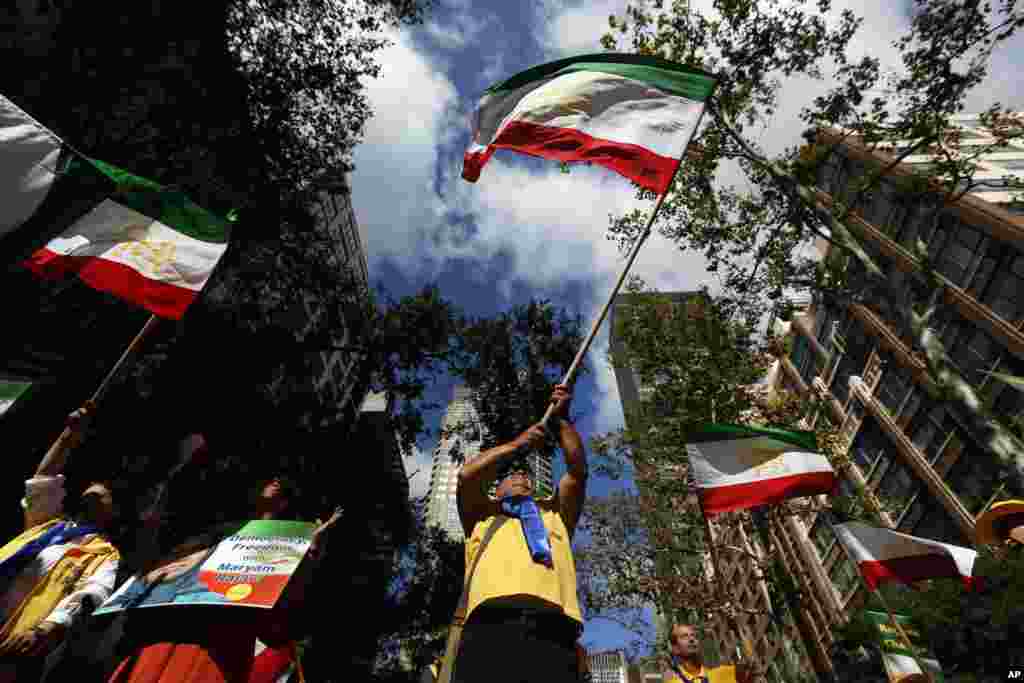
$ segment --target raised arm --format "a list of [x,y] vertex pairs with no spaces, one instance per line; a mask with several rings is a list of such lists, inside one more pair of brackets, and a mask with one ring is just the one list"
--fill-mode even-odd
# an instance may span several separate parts
[[84,434],[95,411],[96,405],[91,401],[87,401],[81,408],[73,412],[68,416],[65,429],[53,444],[38,465],[35,473],[36,477],[51,476],[56,476],[63,473],[69,452],[84,440]]
[[81,408],[70,414],[67,420],[65,429],[41,460],[34,474],[26,483],[26,493],[22,501],[24,528],[28,529],[58,517],[62,513],[65,494],[63,474],[69,452],[81,443],[95,407],[90,400]]
[[558,501],[560,513],[570,535],[573,534],[582,511],[586,494],[586,486],[588,475],[588,469],[586,455],[581,438],[574,425],[569,421],[568,416],[572,395],[568,387],[564,385],[557,385],[553,395],[554,408],[552,414],[558,422],[558,434],[567,470],[560,480],[558,488]]
[[517,453],[525,449],[542,445],[545,439],[544,429],[539,425],[534,425],[509,442],[487,450],[463,465],[459,473],[457,498],[460,517],[466,536],[470,536],[476,523],[486,518],[497,509],[497,504],[487,496],[486,485],[495,478],[499,466],[503,461],[515,457]]

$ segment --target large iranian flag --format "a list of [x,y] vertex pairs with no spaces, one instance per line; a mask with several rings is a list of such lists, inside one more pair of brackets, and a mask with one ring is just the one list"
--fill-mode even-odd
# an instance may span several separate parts
[[463,178],[474,183],[496,149],[506,149],[563,162],[593,162],[604,166],[659,194],[665,192],[717,81],[710,74],[655,57],[604,53],[569,58],[534,67],[486,90],[480,101],[474,119],[473,141],[464,158]]
[[228,246],[228,222],[191,202],[184,194],[113,166],[72,152],[60,139],[8,99],[0,95],[0,195],[5,199],[0,208],[0,261],[28,259],[24,264],[40,277],[63,277],[73,273],[95,289],[105,291],[141,306],[162,317],[178,319],[197,296]]
[[754,427],[726,424],[711,424],[690,435],[686,445],[692,475],[705,515],[710,515],[780,502],[790,498],[830,493],[836,485],[836,476],[827,458],[817,451],[813,433],[763,427]]
[[880,583],[896,581],[908,584],[927,579],[951,577],[961,579],[967,587],[972,587],[975,582],[971,572],[978,553],[973,550],[869,525],[859,522],[846,522],[832,526],[836,536],[852,561],[856,562],[868,588],[875,589]]

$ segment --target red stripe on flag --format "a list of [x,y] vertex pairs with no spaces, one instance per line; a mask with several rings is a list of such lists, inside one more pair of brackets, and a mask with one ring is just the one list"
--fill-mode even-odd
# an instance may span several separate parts
[[198,293],[192,290],[149,279],[126,265],[96,257],[78,257],[61,255],[44,248],[37,251],[23,265],[39,277],[46,279],[58,279],[73,274],[95,289],[107,292],[146,309],[160,317],[177,320],[181,318]]
[[286,670],[291,666],[293,658],[290,645],[286,645],[279,648],[272,649],[268,647],[255,657],[248,681],[248,683],[275,683]]
[[874,591],[881,583],[896,581],[908,584],[926,579],[941,578],[961,578],[968,589],[974,588],[976,583],[973,577],[962,575],[954,561],[948,556],[941,554],[926,554],[891,558],[884,560],[862,561],[858,563],[862,574],[868,587]]
[[835,477],[834,472],[812,472],[760,480],[748,483],[701,489],[700,494],[701,502],[706,516],[763,505],[777,503],[787,499],[812,495],[827,494],[834,487]]
[[513,121],[506,125],[484,153],[465,154],[463,177],[473,183],[479,176],[480,170],[488,161],[495,148],[509,149],[518,152],[562,162],[592,162],[606,167],[659,194],[664,193],[680,160],[659,155],[641,146],[598,138],[573,129],[561,128],[519,121]]

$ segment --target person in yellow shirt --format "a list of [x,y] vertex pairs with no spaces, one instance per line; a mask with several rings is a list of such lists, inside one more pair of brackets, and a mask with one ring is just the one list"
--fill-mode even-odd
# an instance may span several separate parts
[[672,627],[670,642],[670,668],[663,673],[663,683],[752,683],[753,679],[752,671],[742,663],[709,668],[704,667],[700,641],[696,627],[689,624],[677,624]]
[[[485,535],[492,524],[500,523],[481,556],[469,585],[466,620],[451,679],[452,683],[523,683],[543,680],[547,683],[578,683],[576,642],[582,630],[582,617],[578,602],[575,567],[571,549],[572,536],[583,507],[587,477],[587,461],[580,436],[568,418],[571,394],[567,385],[558,385],[552,395],[554,423],[567,467],[553,498],[534,499],[533,473],[522,457],[522,450],[544,444],[545,429],[536,424],[510,442],[490,449],[464,464],[459,475],[457,501],[466,539],[466,566],[468,575]],[[487,484],[498,479],[497,500],[487,496]]]

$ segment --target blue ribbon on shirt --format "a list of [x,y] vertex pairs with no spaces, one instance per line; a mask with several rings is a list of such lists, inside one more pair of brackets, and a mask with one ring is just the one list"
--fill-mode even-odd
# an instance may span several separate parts
[[532,559],[536,562],[544,564],[550,567],[553,566],[552,553],[546,529],[535,501],[529,496],[507,496],[500,501],[502,511],[509,516],[519,519]]
[[5,581],[14,577],[30,564],[39,554],[43,550],[52,545],[59,545],[88,534],[98,533],[101,529],[92,525],[73,525],[68,522],[60,522],[34,540],[27,543],[16,552],[0,563],[0,581]]
[[670,658],[673,670],[677,673],[683,683],[709,683],[709,679],[706,675],[702,676],[691,677],[684,673],[680,660],[674,655],[670,654]]

